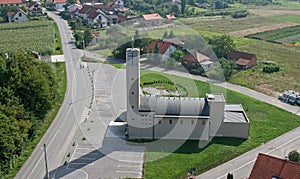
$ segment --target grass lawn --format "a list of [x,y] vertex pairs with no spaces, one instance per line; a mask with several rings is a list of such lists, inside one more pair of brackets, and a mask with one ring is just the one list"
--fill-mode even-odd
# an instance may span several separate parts
[[291,15],[287,16],[272,16],[269,18],[282,21],[287,22],[291,22],[300,24],[300,17],[296,15]]
[[[196,167],[196,174],[202,173],[216,166],[240,155],[258,146],[299,126],[300,126],[300,117],[273,106],[230,90],[226,90],[226,102],[230,104],[242,104],[250,121],[250,136],[248,140],[233,138],[223,138],[219,137],[212,140],[210,144],[203,149],[199,149],[197,141],[187,141],[177,150],[166,157],[163,158],[156,161],[146,163],[144,169],[144,174],[145,178],[186,178],[187,170],[192,167]],[[205,93],[209,93],[211,88],[208,83],[206,83],[172,75],[168,75],[156,72],[144,70],[141,70],[141,82],[149,80],[150,75],[152,80],[158,80],[162,78],[167,78],[171,80],[175,83],[179,83],[188,88],[187,90],[192,91],[188,95],[193,97],[197,96],[204,97]],[[158,151],[160,152],[148,150],[146,154],[146,159],[154,156],[158,156],[163,153],[167,152]],[[192,84],[197,86],[197,90],[191,89]]]
[[3,178],[14,178],[17,173],[26,161],[28,159],[40,140],[43,136],[49,127],[56,116],[57,113],[64,99],[66,88],[66,74],[65,63],[55,63],[53,65],[56,71],[56,75],[58,79],[58,98],[56,103],[53,107],[53,109],[49,111],[45,118],[41,123],[39,129],[37,132],[35,139],[29,143],[28,144],[26,148],[22,151],[21,155],[17,158],[16,159],[15,167],[9,171],[9,173]]

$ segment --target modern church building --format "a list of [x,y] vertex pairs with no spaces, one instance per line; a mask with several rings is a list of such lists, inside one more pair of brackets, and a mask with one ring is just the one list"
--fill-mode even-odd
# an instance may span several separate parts
[[241,104],[226,104],[223,94],[207,94],[205,98],[171,97],[166,97],[143,95],[140,89],[140,50],[136,48],[130,48],[126,50],[126,68],[127,102],[127,115],[128,135],[129,139],[167,139],[200,140],[207,141],[211,139],[215,136],[231,137],[244,138],[248,138],[250,124],[245,112]]

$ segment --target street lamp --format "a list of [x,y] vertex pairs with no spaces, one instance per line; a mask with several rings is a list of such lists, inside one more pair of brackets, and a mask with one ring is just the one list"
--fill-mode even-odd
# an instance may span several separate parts
[[83,55],[85,58],[85,47],[84,38],[82,42],[83,42]]

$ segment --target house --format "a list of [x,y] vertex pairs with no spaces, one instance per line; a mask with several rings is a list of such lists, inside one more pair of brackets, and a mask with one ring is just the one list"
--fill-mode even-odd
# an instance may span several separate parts
[[7,12],[8,20],[8,22],[24,22],[28,21],[27,13],[25,13],[22,9],[18,8],[15,12]]
[[213,65],[213,63],[210,58],[200,53],[196,50],[195,50],[182,57],[181,61],[183,65],[190,69],[193,68],[195,68],[202,67],[204,71],[208,71],[212,69]]
[[100,28],[106,27],[111,25],[112,24],[117,24],[118,22],[118,17],[115,13],[113,9],[113,8],[107,6],[101,3],[93,5],[91,5],[83,4],[83,7],[79,10],[76,13],[76,15],[80,17],[85,21],[92,25],[94,25]]
[[242,69],[240,70],[248,69],[254,66],[256,66],[257,58],[256,60],[256,55],[254,54],[244,52],[233,50],[229,53],[228,58],[228,59],[234,61],[236,63],[237,67],[237,69]]
[[82,8],[82,5],[78,4],[73,4],[69,6],[68,7],[67,9],[69,13],[74,12],[76,10],[78,10]]
[[165,16],[167,17],[166,18],[167,22],[169,22],[175,20],[176,18],[174,15],[170,14]]
[[89,44],[90,45],[95,45],[99,43],[100,39],[100,32],[94,32],[92,33],[93,39]]
[[300,163],[298,163],[284,159],[277,158],[272,156],[260,153],[259,153],[256,160],[249,177],[249,179],[299,179],[300,177]]
[[241,104],[226,104],[224,96],[220,93],[216,94],[208,94],[203,98],[175,97],[164,97],[152,95],[144,95],[142,91],[140,91],[140,50],[136,48],[128,48],[126,51],[126,71],[127,115],[126,119],[127,125],[127,137],[130,139],[162,139],[189,140],[196,140],[207,144],[215,136],[243,138],[247,139],[249,135],[249,130],[250,124],[245,112]]
[[142,15],[141,21],[141,25],[145,27],[156,26],[160,25],[161,23],[162,18],[159,14],[155,13],[156,14],[148,14]]
[[124,1],[120,0],[113,0],[111,1],[106,4],[106,5],[110,7],[116,8],[120,8],[124,7]]
[[88,10],[86,19],[88,23],[88,24],[93,25],[94,25],[95,28],[103,28],[107,26],[108,24],[108,18],[104,12],[103,12],[99,9],[95,7],[91,7],[89,11]]
[[55,9],[59,11],[63,11],[64,9],[64,5],[66,5],[67,1],[68,0],[54,0],[54,2],[53,2],[55,5]]
[[170,57],[172,53],[176,50],[176,47],[170,43],[169,42],[165,42],[160,40],[152,40],[148,46],[146,50],[147,53],[158,53],[166,57]]
[[21,6],[23,2],[22,0],[0,0],[0,7],[9,6]]
[[39,4],[35,2],[31,2],[27,7],[28,14],[32,16],[37,15],[41,15],[45,12],[43,12],[43,7]]
[[185,36],[178,36],[180,37],[175,37],[162,40],[165,42],[168,42],[176,46],[177,46],[178,49],[180,47],[185,48],[183,47],[185,43],[185,42],[187,39],[187,37]]

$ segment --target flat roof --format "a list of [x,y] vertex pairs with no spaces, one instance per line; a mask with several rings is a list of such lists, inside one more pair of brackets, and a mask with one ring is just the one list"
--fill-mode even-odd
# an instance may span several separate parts
[[209,116],[209,107],[205,99],[204,98],[200,98],[174,97],[170,97],[148,96],[140,96],[140,107],[139,109],[143,111],[155,111],[156,115],[160,115],[179,116]]
[[240,111],[240,112],[244,111],[244,110],[241,104],[225,104],[225,111]]
[[235,123],[249,123],[247,118],[245,114],[243,113],[245,112],[231,111],[225,111],[224,116],[224,121],[222,122]]
[[210,101],[220,101],[225,102],[225,100],[223,94],[219,93],[215,93],[213,94],[206,94],[207,99]]

